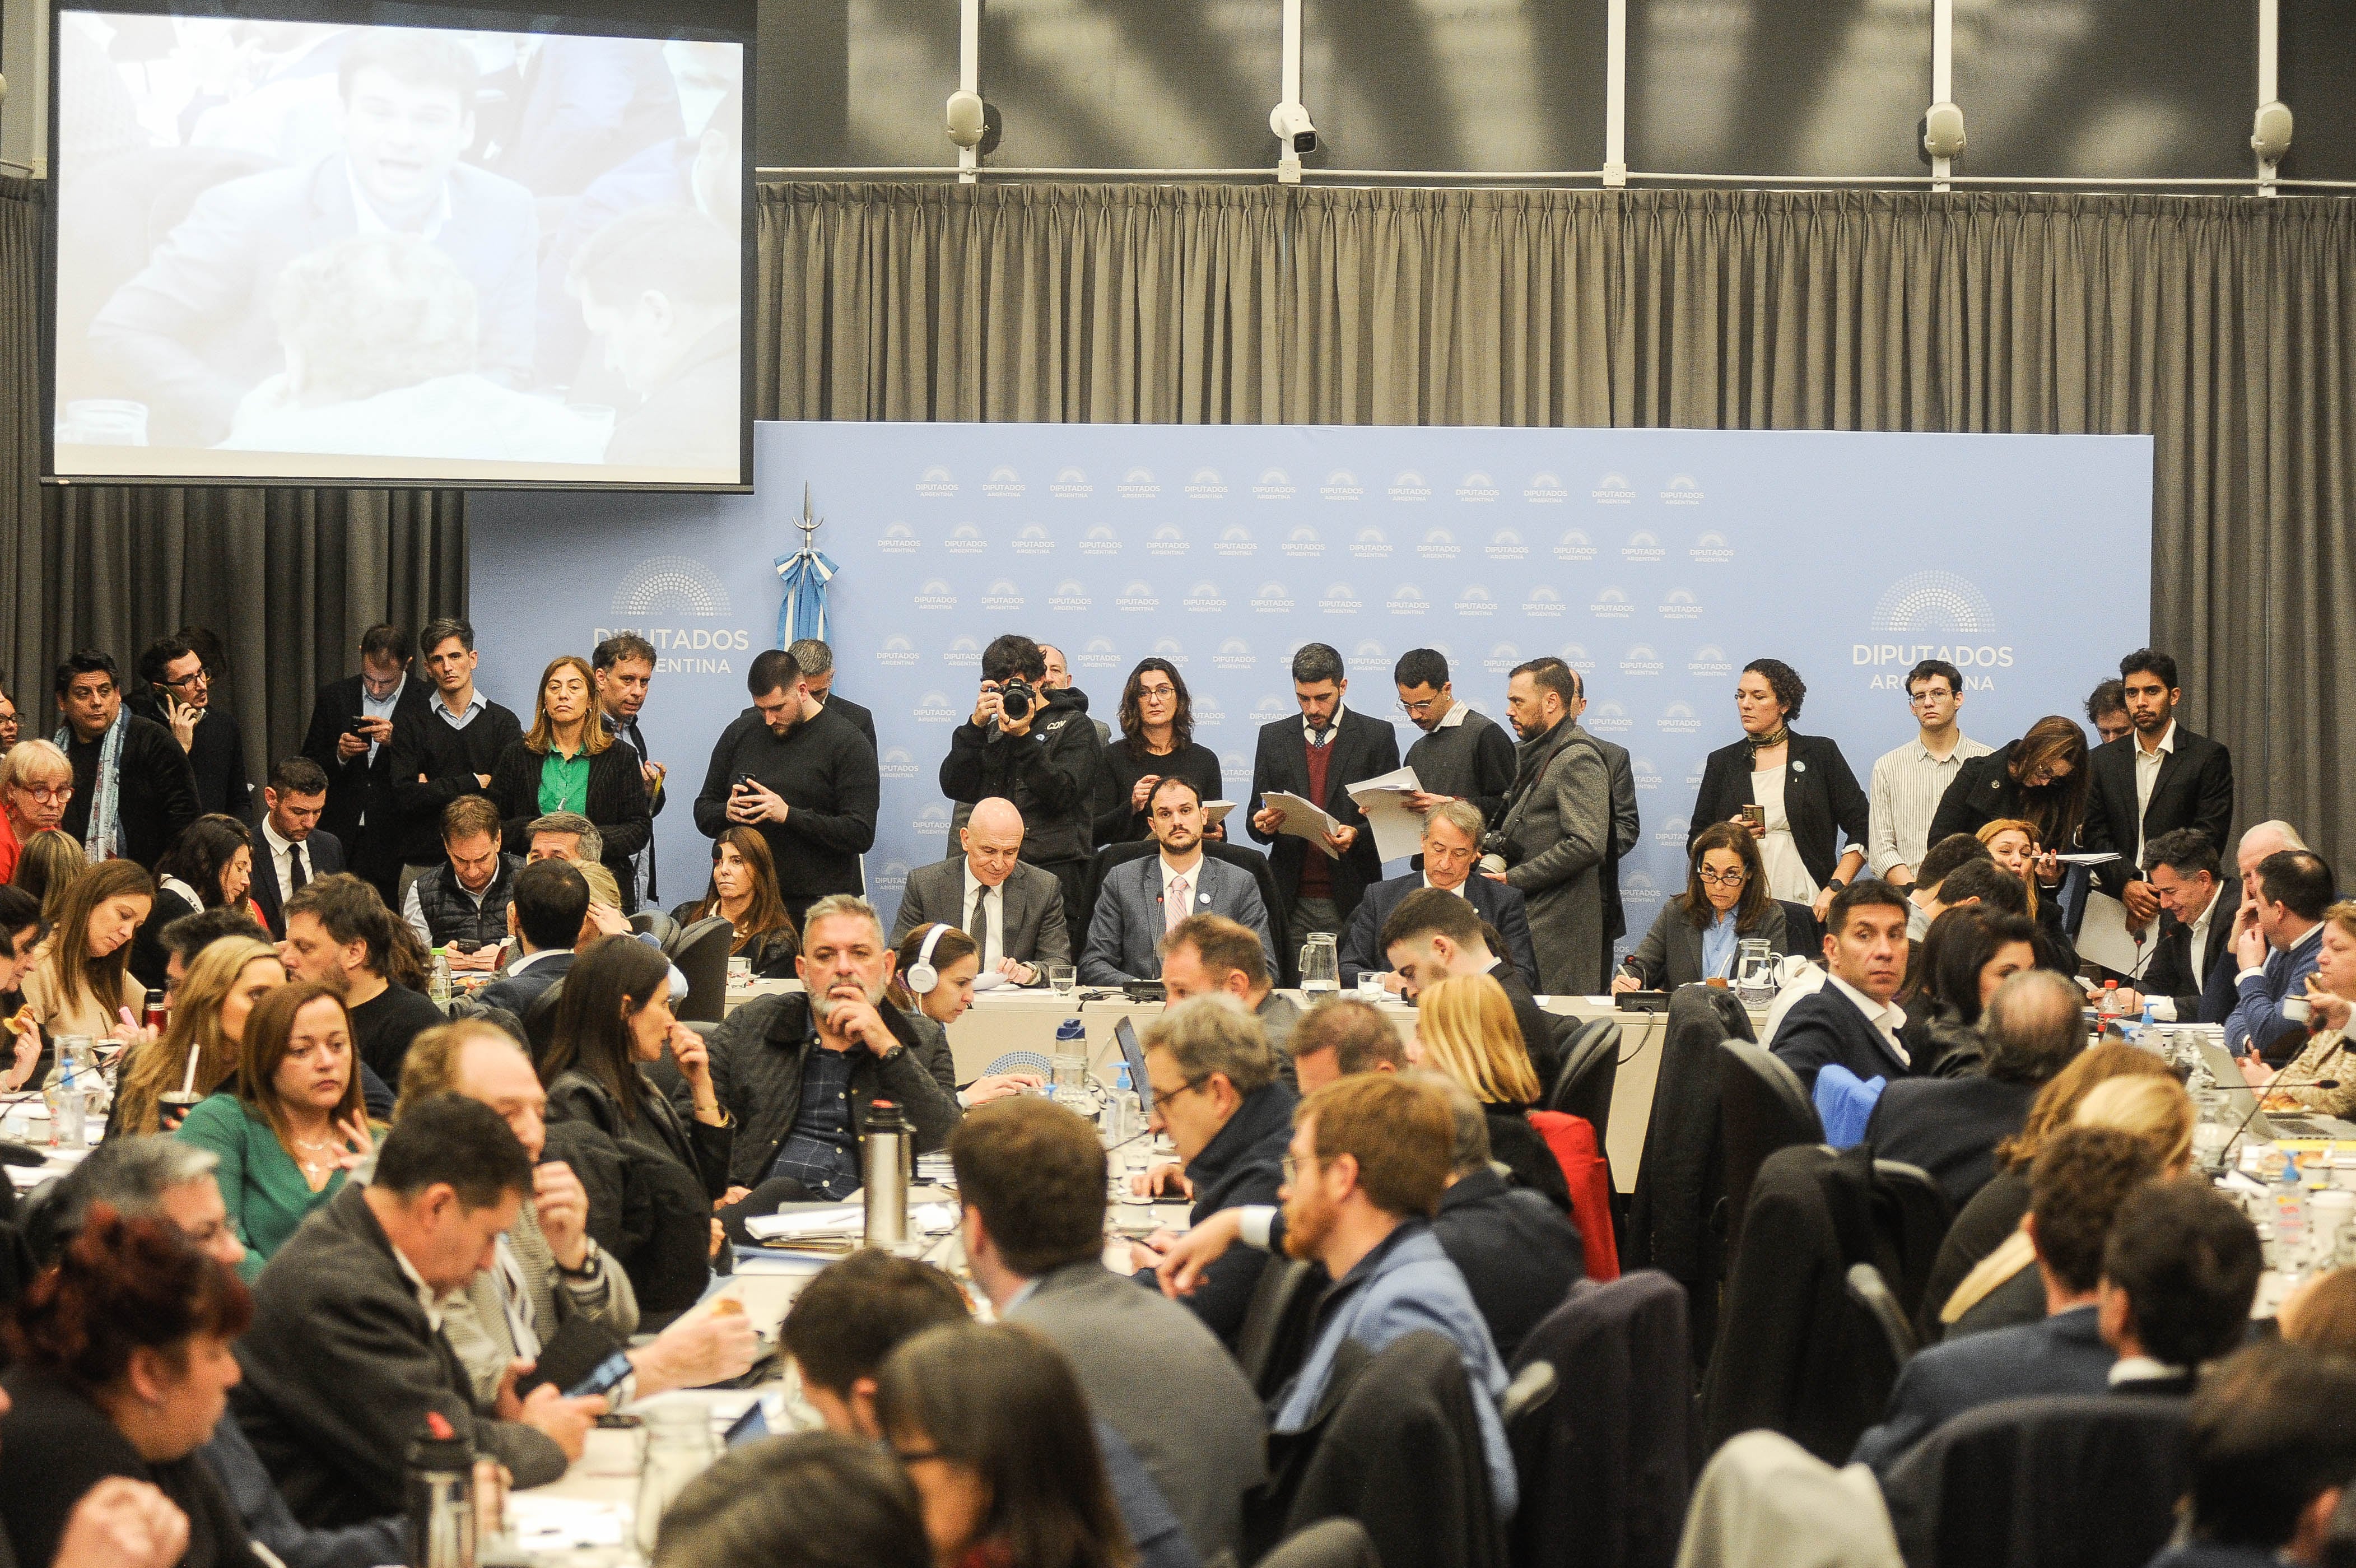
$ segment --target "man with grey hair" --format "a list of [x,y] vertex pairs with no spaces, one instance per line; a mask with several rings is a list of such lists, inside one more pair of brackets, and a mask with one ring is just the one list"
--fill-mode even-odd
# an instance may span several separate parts
[[895,961],[874,908],[855,895],[837,894],[812,902],[804,917],[798,972],[806,991],[756,998],[733,1012],[711,1038],[714,1089],[736,1126],[730,1180],[749,1190],[780,1178],[795,1185],[753,1195],[773,1210],[772,1197],[843,1198],[860,1187],[859,1136],[877,1099],[894,1103],[913,1125],[919,1153],[940,1148],[961,1115],[944,1033],[921,1031],[912,1015],[884,999]]
[[605,843],[602,833],[584,814],[566,811],[546,813],[530,822],[527,830],[528,849],[527,863],[549,859],[563,859],[578,865],[602,864]]
[[[230,1269],[246,1256],[218,1187],[215,1153],[167,1135],[109,1137],[60,1181],[45,1212],[51,1217],[35,1245],[44,1265],[78,1232],[94,1206],[102,1204],[127,1217],[154,1217],[172,1223],[195,1249]],[[250,1538],[289,1568],[366,1568],[406,1560],[406,1520],[396,1515],[335,1529],[313,1529],[297,1522],[233,1414],[224,1412],[209,1440],[197,1450],[211,1466]]]
[[[1197,1226],[1226,1208],[1279,1203],[1297,1096],[1280,1079],[1260,1022],[1231,995],[1215,993],[1191,998],[1170,1008],[1145,1030],[1142,1042],[1151,1093],[1150,1124],[1176,1148],[1183,1175],[1165,1165],[1139,1179],[1152,1191],[1183,1190],[1194,1200],[1189,1224]],[[1189,1302],[1204,1322],[1231,1348],[1241,1326],[1266,1257],[1239,1251],[1211,1267]],[[1150,1285],[1173,1237],[1162,1230],[1132,1248],[1132,1262]]]
[[1407,896],[1428,886],[1453,893],[1467,901],[1504,939],[1504,956],[1527,984],[1535,982],[1537,965],[1523,893],[1504,882],[1473,875],[1485,826],[1480,811],[1470,800],[1441,801],[1426,814],[1421,837],[1422,868],[1370,886],[1350,922],[1339,952],[1342,990],[1353,990],[1361,972],[1381,972],[1386,989],[1395,994],[1414,993],[1414,985],[1390,965],[1378,940],[1386,923]]
[[[1999,984],[1984,1011],[1980,1029],[1987,1048],[1981,1072],[1955,1078],[1901,1078],[1891,1080],[1874,1108],[1864,1134],[1878,1156],[1916,1165],[1933,1176],[1957,1210],[1993,1176],[1995,1145],[2020,1130],[2037,1093],[2086,1047],[2082,993],[2074,982],[2052,971],[2031,968],[2014,972]],[[1983,915],[1999,947],[2030,944],[2036,927],[2023,916]]]
[[820,709],[830,711],[850,721],[880,753],[872,710],[850,699],[833,695],[834,660],[830,646],[817,638],[796,639],[786,650],[804,674],[805,697],[813,714]]

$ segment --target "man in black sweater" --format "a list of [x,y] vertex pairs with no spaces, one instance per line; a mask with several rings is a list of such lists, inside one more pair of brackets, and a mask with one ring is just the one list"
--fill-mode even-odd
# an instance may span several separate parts
[[[73,653],[56,669],[54,687],[61,725],[55,737],[74,768],[73,793],[60,822],[61,829],[94,850],[102,839],[114,855],[131,859],[152,870],[160,855],[200,812],[187,755],[165,726],[124,711],[120,671],[110,654],[86,650]],[[120,729],[115,756],[108,756]]]
[[396,798],[391,744],[398,716],[407,713],[421,717],[429,700],[425,683],[411,675],[412,641],[404,630],[389,623],[379,623],[364,632],[359,644],[360,673],[322,686],[317,692],[302,753],[326,771],[329,783],[320,827],[343,844],[348,867],[376,886],[390,906],[400,903],[403,822]]
[[474,680],[478,660],[473,627],[462,618],[439,618],[425,625],[417,645],[435,693],[423,709],[395,714],[391,769],[402,825],[399,849],[403,866],[396,904],[404,900],[408,883],[444,861],[439,832],[444,808],[463,794],[486,794],[500,753],[522,738],[522,726],[516,714],[481,695]]
[[[1025,830],[1019,858],[1056,875],[1061,883],[1071,950],[1077,953],[1087,946],[1087,882],[1093,845],[1095,799],[1103,750],[1088,716],[1087,694],[1075,689],[1046,686],[1046,660],[1036,641],[1017,633],[995,638],[982,654],[982,677],[974,713],[952,734],[950,750],[939,768],[938,785],[947,798],[969,806],[992,797],[1012,800],[1022,816]],[[1009,712],[1007,695],[1016,694],[1020,715]]]
[[809,702],[804,675],[788,651],[769,649],[754,658],[746,681],[755,709],[732,723],[715,746],[693,811],[698,830],[713,839],[733,826],[752,826],[761,832],[770,850],[784,902],[798,929],[808,908],[822,897],[864,893],[858,856],[873,844],[880,794],[880,773],[875,749],[840,712]]
[[189,760],[201,812],[224,813],[247,821],[251,790],[241,736],[234,717],[212,700],[212,672],[190,643],[177,634],[151,644],[141,655],[137,668],[149,693],[131,700],[134,713],[169,728]]
[[350,1014],[355,1053],[388,1084],[398,1084],[410,1043],[423,1030],[449,1021],[444,1010],[424,995],[388,980],[385,972],[397,922],[372,886],[348,873],[313,880],[287,901],[284,913],[287,936],[280,950],[292,978],[337,986]]

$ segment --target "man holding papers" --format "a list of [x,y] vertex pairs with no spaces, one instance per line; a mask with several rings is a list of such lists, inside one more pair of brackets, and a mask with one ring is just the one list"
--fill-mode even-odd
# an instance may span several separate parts
[[1526,985],[1535,984],[1537,969],[1523,894],[1501,881],[1472,875],[1483,826],[1480,811],[1469,800],[1456,800],[1439,803],[1426,817],[1421,839],[1422,870],[1380,882],[1369,889],[1351,919],[1339,953],[1342,989],[1355,988],[1361,972],[1381,972],[1387,989],[1396,994],[1412,989],[1389,963],[1378,938],[1387,919],[1409,894],[1429,886],[1462,897],[1505,940],[1501,956],[1515,969]]
[[[1295,938],[1321,931],[1340,935],[1367,887],[1380,878],[1382,863],[1360,807],[1348,794],[1347,786],[1398,768],[1397,736],[1390,724],[1344,708],[1347,683],[1340,653],[1330,645],[1310,642],[1295,652],[1290,669],[1301,716],[1269,723],[1259,731],[1247,828],[1256,842],[1269,845],[1272,868]],[[1304,834],[1318,829],[1268,798],[1280,793],[1301,798],[1333,819],[1313,842]]]
[[1204,854],[1202,802],[1193,782],[1173,775],[1155,785],[1147,801],[1147,817],[1158,853],[1114,865],[1103,877],[1079,965],[1079,981],[1087,985],[1113,985],[1161,976],[1160,943],[1192,914],[1222,915],[1251,929],[1259,939],[1274,972],[1277,961],[1268,918],[1253,874],[1239,866],[1208,857]]

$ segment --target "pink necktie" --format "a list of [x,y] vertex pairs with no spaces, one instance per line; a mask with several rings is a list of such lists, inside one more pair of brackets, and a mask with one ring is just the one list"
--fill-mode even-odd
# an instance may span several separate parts
[[1165,896],[1165,933],[1173,930],[1188,916],[1190,890],[1187,878],[1182,875],[1172,882]]

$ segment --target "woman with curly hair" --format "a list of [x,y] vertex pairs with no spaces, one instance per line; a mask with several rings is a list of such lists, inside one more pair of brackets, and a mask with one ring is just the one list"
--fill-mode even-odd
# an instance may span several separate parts
[[1772,897],[1809,907],[1819,922],[1825,920],[1835,895],[1858,876],[1864,864],[1870,803],[1836,743],[1825,736],[1800,735],[1790,726],[1800,715],[1807,687],[1795,671],[1781,660],[1759,658],[1745,665],[1735,695],[1743,738],[1709,755],[1691,820],[1688,847],[1708,825],[1722,822],[1744,822],[1758,842]]

